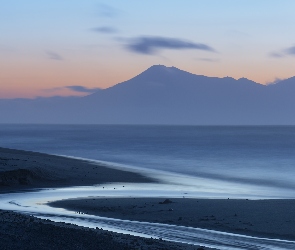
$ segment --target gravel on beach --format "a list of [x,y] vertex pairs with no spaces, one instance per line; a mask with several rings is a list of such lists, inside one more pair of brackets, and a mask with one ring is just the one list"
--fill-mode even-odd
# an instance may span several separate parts
[[146,250],[150,249],[161,250],[168,249],[175,250],[186,249],[190,250],[205,249],[201,247],[185,244],[169,242],[157,239],[151,239],[115,233],[99,229],[92,229],[81,227],[71,224],[53,222],[49,220],[41,219],[31,216],[10,211],[0,210],[0,249],[3,250],[24,249],[28,250],[39,249],[83,249],[122,250],[137,249]]

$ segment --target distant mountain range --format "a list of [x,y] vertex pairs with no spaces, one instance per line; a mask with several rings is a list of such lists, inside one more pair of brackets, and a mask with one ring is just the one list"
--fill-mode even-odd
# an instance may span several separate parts
[[168,124],[191,125],[295,125],[295,77],[270,85],[265,86],[243,78],[236,80],[230,77],[221,78],[204,76],[192,74],[173,67],[166,67],[162,65],[155,65],[131,79],[95,93],[84,97],[60,97],[29,99],[0,99],[0,123],[8,123],[85,124]]

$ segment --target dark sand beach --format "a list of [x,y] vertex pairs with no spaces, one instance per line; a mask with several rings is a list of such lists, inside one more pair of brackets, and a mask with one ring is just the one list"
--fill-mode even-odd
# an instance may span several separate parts
[[0,249],[6,250],[19,249],[87,249],[118,250],[141,249],[145,250],[152,249],[164,250],[169,249],[175,250],[186,249],[196,250],[197,249],[206,249],[201,247],[185,244],[169,242],[162,240],[144,238],[116,233],[111,232],[99,229],[92,229],[76,226],[71,224],[52,222],[48,220],[41,219],[9,211],[0,210]]
[[224,199],[213,199],[163,198],[106,198],[92,197],[85,199],[71,199],[58,201],[50,204],[52,206],[65,208],[73,211],[113,218],[170,224],[208,229],[252,236],[292,240],[295,240],[295,200],[246,200]]
[[136,173],[118,170],[105,167],[90,163],[87,161],[73,159],[65,157],[55,156],[46,154],[27,151],[6,149],[7,148],[0,148],[0,192],[12,192],[25,189],[40,188],[51,188],[77,186],[88,186],[98,184],[107,183],[122,182],[141,183],[154,182],[155,180]]
[[[295,200],[247,200],[217,199],[159,198],[117,198],[89,197],[84,199],[72,199],[57,201],[50,204],[51,206],[65,208],[72,211],[79,212],[113,218],[162,223],[210,229],[247,235],[281,239],[295,240]],[[96,165],[85,161],[38,153],[0,148],[0,193],[27,191],[36,188],[46,188],[93,185],[97,184],[121,182],[128,183],[150,183],[156,181],[136,173],[128,172]],[[91,229],[43,220],[9,211],[1,210],[0,215],[0,227],[1,249],[34,249],[38,248],[47,249],[93,249],[94,244],[99,249],[202,249],[201,247],[130,236],[110,232],[99,229]]]
[[[202,249],[206,249],[199,246],[171,242],[155,239],[148,239],[106,231],[99,229],[91,229],[64,223],[57,223],[10,211],[0,210],[0,249],[113,249]],[[154,180],[136,173],[128,172],[96,165],[85,161],[33,152],[0,148],[0,193],[18,192],[22,192],[40,188],[49,188],[92,185],[106,183],[122,182],[143,183],[154,182]]]

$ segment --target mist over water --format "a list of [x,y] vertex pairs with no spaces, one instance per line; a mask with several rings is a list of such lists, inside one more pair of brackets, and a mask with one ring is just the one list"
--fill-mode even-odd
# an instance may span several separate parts
[[244,195],[255,190],[263,190],[263,194],[270,197],[283,198],[294,198],[295,184],[294,180],[295,172],[295,126],[289,126],[202,126],[144,126],[102,125],[0,125],[0,146],[4,147],[86,158],[108,162],[112,164],[121,164],[134,167],[171,172],[192,177],[190,180],[185,178],[180,179],[184,185],[186,181],[194,182],[195,177],[196,186],[201,178],[206,185],[221,189],[226,186],[225,192],[231,188]]

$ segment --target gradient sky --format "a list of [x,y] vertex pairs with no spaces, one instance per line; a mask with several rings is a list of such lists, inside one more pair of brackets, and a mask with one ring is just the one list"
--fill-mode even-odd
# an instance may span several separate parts
[[146,1],[130,0],[126,1],[112,0],[105,1],[91,0],[49,0],[10,0],[0,2],[0,98],[8,98],[65,95],[84,95],[100,88],[105,88],[129,79],[155,64],[162,64],[176,67],[200,75],[224,77],[229,76],[236,78],[244,77],[263,84],[295,76],[295,34],[294,30],[295,18],[295,1],[291,0],[188,0],[184,1],[174,0],[152,0]]

